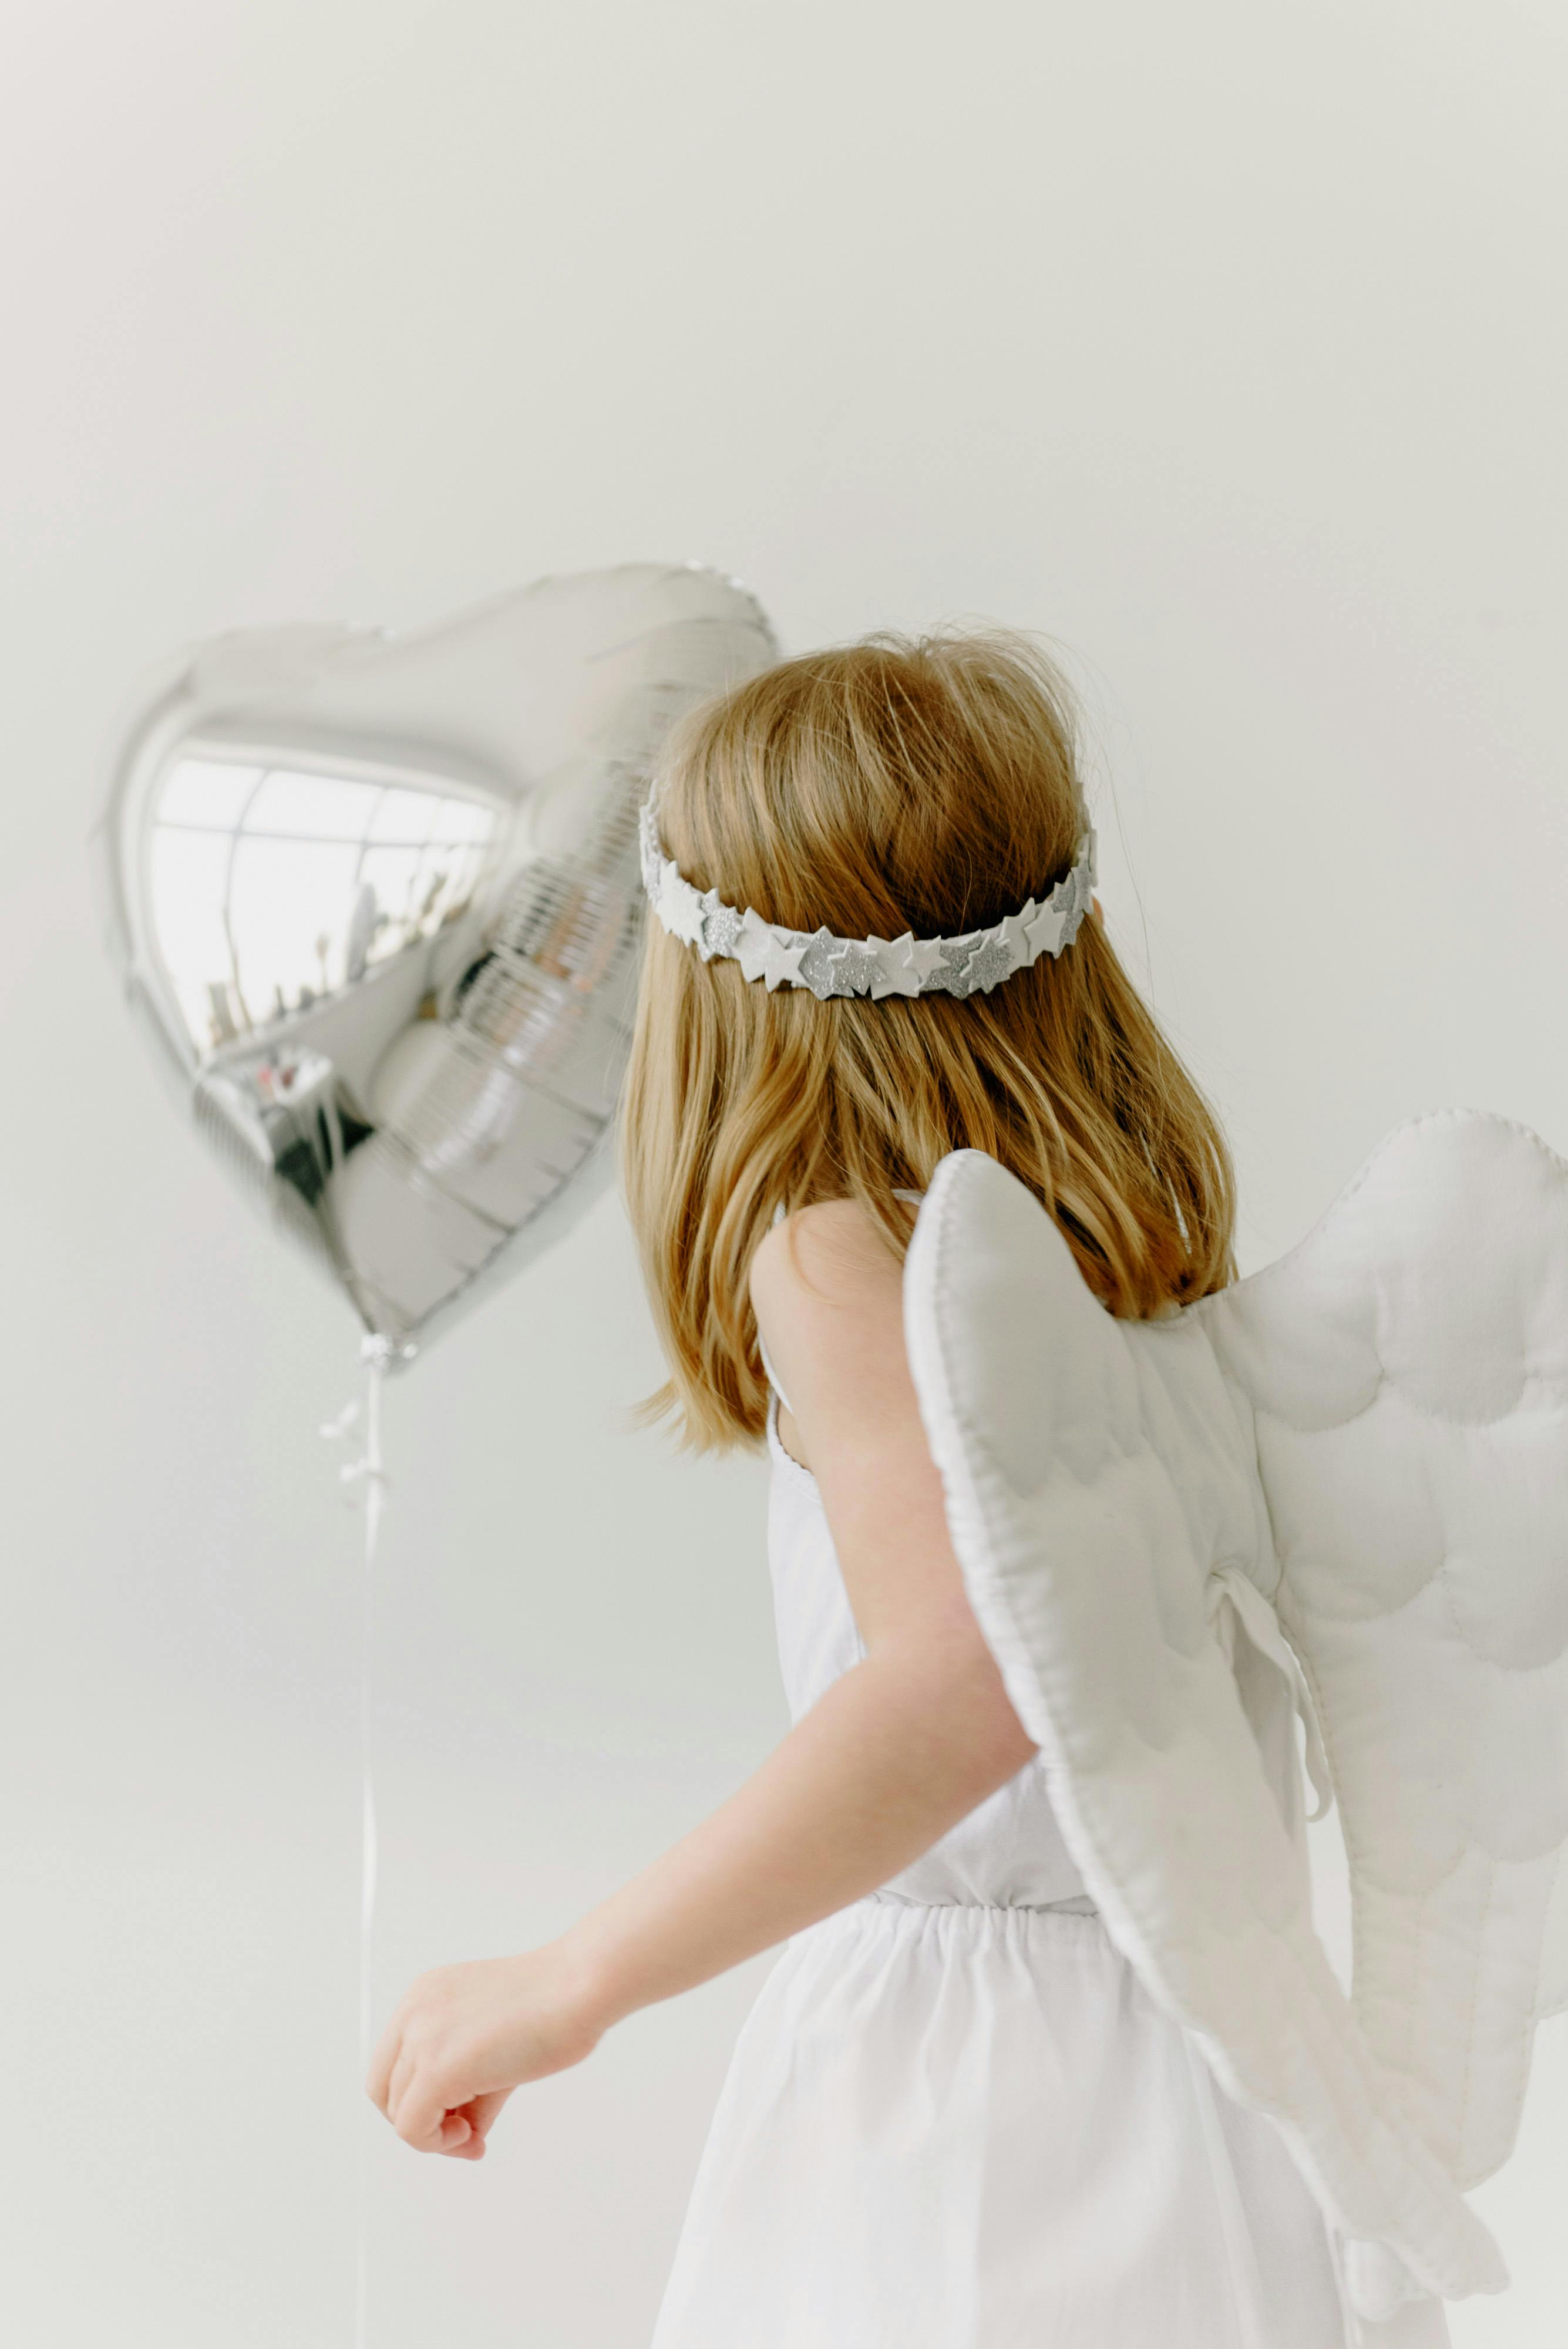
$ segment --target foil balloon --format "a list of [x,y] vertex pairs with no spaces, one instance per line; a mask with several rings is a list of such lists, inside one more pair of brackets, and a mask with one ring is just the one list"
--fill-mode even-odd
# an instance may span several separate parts
[[205,1142],[237,1184],[348,1297],[386,1361],[404,1359],[560,1235],[601,1185],[612,1162],[607,1139],[628,1050],[641,900],[637,880],[636,818],[661,740],[681,710],[778,657],[762,609],[739,585],[701,566],[634,565],[551,578],[416,635],[306,625],[229,634],[184,653],[151,684],[126,733],[95,839],[111,942],[130,1006]]

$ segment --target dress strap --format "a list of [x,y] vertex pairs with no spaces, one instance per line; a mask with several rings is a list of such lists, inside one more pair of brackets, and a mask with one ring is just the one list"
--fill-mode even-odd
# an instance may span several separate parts
[[779,1401],[787,1409],[793,1409],[780,1382],[759,1329],[758,1335],[759,1349],[764,1371]]

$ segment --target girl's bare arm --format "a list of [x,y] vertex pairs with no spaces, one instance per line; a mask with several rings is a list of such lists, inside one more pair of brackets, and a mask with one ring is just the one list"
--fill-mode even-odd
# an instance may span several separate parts
[[900,1267],[862,1210],[846,1201],[813,1209],[771,1235],[757,1258],[752,1290],[768,1350],[794,1408],[780,1432],[816,1476],[867,1656],[833,1684],[746,1783],[700,1826],[554,1942],[521,1957],[441,1969],[414,1983],[383,2037],[369,2080],[370,2093],[410,2144],[473,2158],[511,2088],[581,2059],[618,2017],[707,1980],[874,1889],[909,1863],[1031,1758],[1034,1749],[1019,1723],[966,1600],[904,1355]]

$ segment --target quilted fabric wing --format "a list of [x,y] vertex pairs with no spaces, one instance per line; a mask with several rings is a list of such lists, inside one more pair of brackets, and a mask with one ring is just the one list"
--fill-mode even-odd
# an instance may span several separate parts
[[1346,2279],[1364,2313],[1384,2315],[1410,2283],[1445,2297],[1499,2287],[1506,2279],[1491,2239],[1397,2106],[1314,1934],[1303,1859],[1283,1822],[1215,1621],[1214,1588],[1238,1568],[1268,1590],[1274,1574],[1246,1405],[1220,1371],[1204,1324],[1190,1312],[1159,1323],[1118,1322],[1091,1296],[1056,1226],[1028,1191],[988,1156],[965,1151],[942,1162],[926,1195],[905,1269],[905,1319],[909,1361],[967,1589],[1022,1722],[1043,1751],[1063,1832],[1111,1934],[1158,2002],[1190,2029],[1231,2094],[1272,2116],[1345,2244]]
[[1304,1241],[1272,1266],[1192,1309],[1250,1405],[1282,1578],[1275,1604],[1313,1686],[1345,1833],[1354,1896],[1354,2001],[1363,2030],[1425,2142],[1456,2182],[1474,2184],[1504,2161],[1516,2134],[1535,2022],[1568,1998],[1568,1166],[1529,1130],[1479,1112],[1445,1111],[1394,1131]]

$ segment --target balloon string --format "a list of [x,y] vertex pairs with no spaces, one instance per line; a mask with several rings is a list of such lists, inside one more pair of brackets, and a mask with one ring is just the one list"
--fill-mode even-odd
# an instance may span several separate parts
[[[359,1707],[359,1751],[361,1786],[361,1865],[358,2001],[360,2079],[366,2078],[371,2056],[371,1964],[378,1859],[372,1733],[372,1667],[376,1562],[384,1489],[380,1439],[382,1364],[373,1359],[367,1363],[367,1430],[364,1457],[365,1505],[361,1613]],[[369,2116],[361,2110],[358,2165],[355,2349],[367,2349],[369,2316]]]
[[[359,1457],[342,1465],[338,1475],[347,1488],[363,1487],[364,1522],[361,1576],[358,1694],[358,1736],[361,1801],[360,1882],[358,1958],[358,2048],[361,2082],[368,2073],[371,2055],[373,1931],[378,1869],[378,1843],[373,1764],[373,1661],[377,1558],[386,1486],[381,1444],[381,1392],[389,1355],[386,1341],[369,1338],[361,1350],[366,1376],[364,1444]],[[357,2145],[355,2349],[369,2349],[369,2115],[362,2110]],[[345,1436],[360,1416],[358,1402],[350,1402],[337,1420],[322,1427],[321,1434],[331,1441]]]

